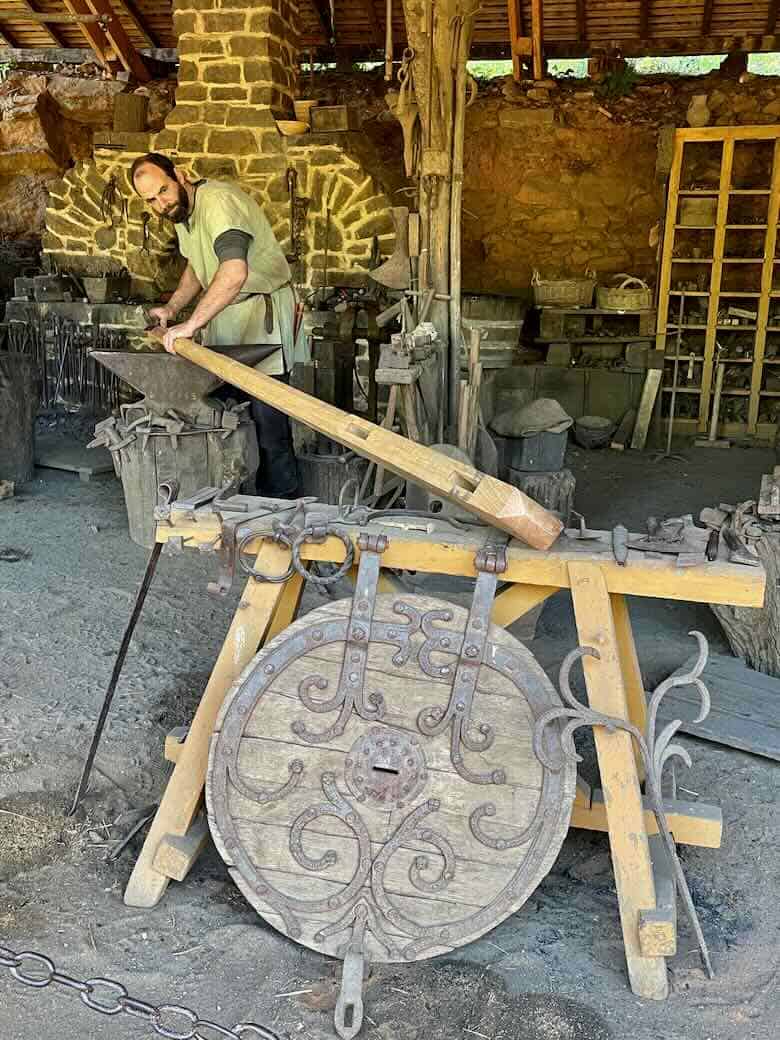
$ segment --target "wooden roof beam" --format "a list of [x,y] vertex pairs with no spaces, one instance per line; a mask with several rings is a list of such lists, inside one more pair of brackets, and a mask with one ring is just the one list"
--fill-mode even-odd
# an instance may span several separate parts
[[[96,56],[100,64],[108,68],[112,48],[110,42],[100,25],[94,23],[80,22],[79,27],[87,42]],[[63,0],[65,6],[72,15],[86,15],[95,14],[89,8],[84,0]]]
[[706,37],[710,34],[714,5],[714,0],[705,0],[702,14],[701,35],[702,37]]
[[[63,47],[67,46],[66,42],[60,32],[52,27],[52,23],[44,23],[44,28],[47,34],[54,44],[59,47]],[[30,13],[37,14],[42,13],[41,9],[34,0],[19,0]]]
[[374,4],[374,0],[362,0],[368,17],[374,44],[378,47],[384,46],[384,34],[378,18]]
[[151,75],[142,58],[129,38],[117,14],[111,5],[110,0],[65,0],[68,5],[74,4],[83,5],[94,13],[103,17],[104,33],[124,68],[141,83],[147,82],[151,79]]
[[780,4],[779,0],[770,0],[767,16],[766,26],[765,30],[766,34],[771,34],[775,31],[779,10]]
[[585,41],[587,38],[587,0],[576,0],[577,41]]
[[650,35],[649,30],[649,26],[652,0],[639,0],[639,34],[640,38],[645,39]]
[[117,0],[119,6],[135,27],[144,40],[147,46],[151,48],[160,48],[161,44],[159,39],[154,33],[145,20],[142,13],[137,7],[134,0]]
[[313,5],[317,13],[324,32],[327,43],[332,47],[336,45],[336,38],[335,27],[332,22],[331,18],[330,7],[328,0],[312,0]]

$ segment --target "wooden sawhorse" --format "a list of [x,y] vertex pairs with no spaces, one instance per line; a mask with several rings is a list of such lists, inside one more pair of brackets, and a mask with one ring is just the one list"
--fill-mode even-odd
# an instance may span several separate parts
[[[580,645],[597,648],[600,658],[584,657],[583,662],[589,707],[595,711],[631,722],[645,733],[646,702],[626,600],[627,595],[756,607],[762,605],[765,582],[764,570],[717,561],[696,567],[677,569],[673,557],[663,561],[632,550],[627,566],[618,566],[611,553],[611,535],[605,531],[598,540],[584,544],[563,534],[551,551],[539,552],[512,541],[508,549],[508,568],[500,578],[509,585],[494,600],[493,622],[506,627],[560,589],[570,588]],[[198,708],[183,740],[174,735],[166,741],[166,756],[176,764],[125,892],[126,905],[151,908],[160,901],[171,879],[182,881],[208,838],[207,826],[201,813],[211,733],[226,693],[260,646],[284,630],[296,615],[303,587],[303,578],[297,572],[284,583],[270,584],[249,579]],[[631,990],[641,997],[663,999],[668,992],[665,958],[677,950],[674,887],[661,858],[651,854],[658,826],[641,789],[642,774],[629,733],[594,729],[601,788],[593,791],[580,783],[572,814],[571,826],[608,832]],[[382,568],[475,577],[474,558],[485,539],[484,529],[453,530],[442,521],[430,533],[385,527],[390,543],[382,558]],[[714,848],[720,845],[723,822],[719,808],[676,800],[665,802],[667,820],[676,842]],[[220,520],[206,508],[190,514],[173,511],[168,525],[158,524],[158,541],[178,539],[189,548],[219,544]],[[285,574],[291,557],[287,548],[259,539],[247,549],[257,553],[256,568],[262,573]],[[319,544],[304,544],[301,559],[343,562],[345,545],[334,536]],[[393,577],[384,573],[379,591],[393,591]],[[350,530],[357,565],[359,526]],[[368,530],[375,534],[383,529],[375,523]]]

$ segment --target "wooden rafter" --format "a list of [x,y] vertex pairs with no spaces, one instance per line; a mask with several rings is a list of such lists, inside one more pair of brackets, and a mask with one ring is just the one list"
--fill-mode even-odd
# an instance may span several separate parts
[[328,0],[312,0],[313,5],[317,13],[324,32],[327,43],[334,47],[336,43],[336,36],[335,27],[332,22]]
[[576,0],[577,41],[585,41],[587,38],[587,0]]
[[363,0],[363,4],[367,14],[370,26],[374,44],[381,48],[384,44],[384,33],[375,9],[374,0]]
[[0,32],[0,40],[4,46],[10,49],[18,49],[19,43],[14,35],[6,29],[2,29]]
[[649,33],[649,26],[652,0],[639,0],[639,36],[644,39],[648,37]]
[[507,0],[508,6],[508,15],[510,38],[513,66],[513,74],[515,81],[520,81],[522,73],[522,66],[518,42],[524,35],[524,19],[521,0]]
[[711,27],[714,4],[714,0],[705,0],[702,14],[701,35],[703,37],[708,37]]
[[[100,25],[92,23],[80,23],[79,28],[101,64],[108,67],[112,46]],[[93,13],[84,0],[63,0],[65,6],[71,14],[85,15]]]
[[533,67],[533,79],[541,79],[545,74],[545,68],[543,34],[543,0],[531,0],[531,27]]
[[[50,23],[44,23],[44,28],[47,34],[54,44],[59,47],[65,47],[67,44],[60,32]],[[35,0],[20,0],[23,6],[30,12],[34,14],[39,14],[43,13]]]
[[780,0],[770,0],[768,11],[765,31],[767,35],[774,33],[778,17],[780,5]]
[[[86,0],[85,4],[92,12],[105,18],[105,34],[124,68],[140,82],[147,82],[151,79],[151,75],[142,58],[129,38],[116,12],[111,5],[110,0]],[[74,0],[67,0],[72,4]],[[78,0],[80,4],[85,0]]]
[[119,6],[135,27],[144,40],[148,47],[157,48],[161,46],[159,39],[154,33],[145,20],[142,13],[137,7],[134,0],[117,0]]

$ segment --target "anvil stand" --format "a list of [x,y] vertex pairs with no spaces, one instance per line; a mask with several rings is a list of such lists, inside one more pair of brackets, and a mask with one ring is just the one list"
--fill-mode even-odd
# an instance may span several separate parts
[[[628,595],[696,602],[761,606],[766,579],[763,570],[730,564],[724,559],[680,570],[670,561],[647,558],[643,552],[631,550],[627,566],[619,566],[612,555],[610,532],[602,532],[584,548],[575,537],[561,536],[553,549],[542,553],[511,542],[503,580],[509,585],[495,598],[492,621],[506,628],[562,588],[571,591],[579,642],[599,652],[582,660],[590,711],[632,722],[643,734],[646,730],[647,705],[626,599]],[[207,840],[208,830],[202,809],[211,733],[227,692],[260,647],[282,632],[295,619],[303,587],[303,577],[297,572],[279,585],[249,579],[189,730],[168,734],[164,755],[176,764],[123,897],[128,906],[151,908],[161,900],[171,880],[184,880]],[[657,822],[642,791],[642,766],[628,732],[593,727],[602,788],[592,789],[580,779],[570,826],[608,832],[630,985],[635,995],[661,1000],[669,994],[665,958],[675,954],[677,941],[675,883],[664,857],[657,854]],[[394,528],[382,564],[379,591],[396,591],[394,579],[385,570],[417,571],[475,577],[474,557],[484,540],[484,529],[457,530],[437,522],[428,533]],[[723,829],[719,807],[665,798],[666,819],[676,842],[711,848],[719,848]],[[177,510],[175,502],[166,520],[158,524],[156,539],[203,551],[220,546],[221,520],[208,506]],[[258,573],[282,575],[292,559],[289,549],[259,537],[245,547]],[[301,560],[342,563],[345,551],[343,541],[331,537],[319,544],[303,544]],[[361,527],[348,528],[355,552],[353,574],[361,554],[357,543]],[[322,511],[336,518],[336,507],[321,506]]]

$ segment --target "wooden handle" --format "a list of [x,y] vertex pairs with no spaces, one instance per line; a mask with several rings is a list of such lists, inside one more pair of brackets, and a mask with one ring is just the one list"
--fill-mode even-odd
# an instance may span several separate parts
[[547,550],[558,537],[563,525],[557,517],[516,488],[429,448],[314,398],[275,379],[182,337],[176,341],[176,354],[219,376],[224,380],[402,477],[421,485],[475,514],[492,526],[502,529],[536,549]]

